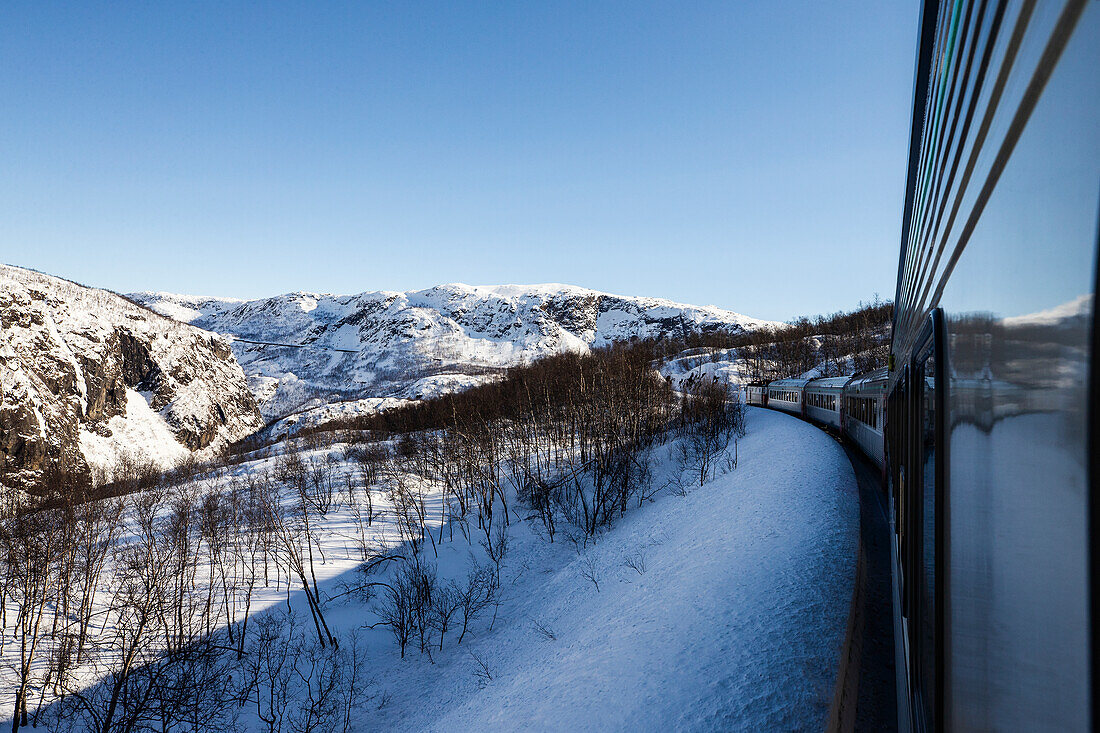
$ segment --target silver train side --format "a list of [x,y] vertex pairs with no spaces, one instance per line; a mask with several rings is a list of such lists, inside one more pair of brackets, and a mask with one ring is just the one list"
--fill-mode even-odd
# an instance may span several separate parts
[[920,24],[890,360],[887,382],[886,483],[890,503],[900,730],[1087,730],[1100,728],[1097,716],[1100,588],[1100,414],[1097,403],[1095,294],[1100,170],[1100,2],[1073,1],[924,0]]

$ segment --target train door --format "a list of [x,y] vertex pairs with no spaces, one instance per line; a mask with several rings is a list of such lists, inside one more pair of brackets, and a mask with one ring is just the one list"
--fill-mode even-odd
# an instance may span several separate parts
[[918,343],[909,371],[908,464],[908,498],[906,568],[908,635],[914,721],[919,731],[943,730],[944,612],[946,502],[945,497],[944,382],[943,323],[942,313],[938,308],[931,316]]

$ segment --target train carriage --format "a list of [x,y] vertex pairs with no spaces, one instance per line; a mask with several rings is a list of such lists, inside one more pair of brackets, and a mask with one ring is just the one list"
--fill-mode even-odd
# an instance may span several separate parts
[[767,403],[767,389],[766,385],[750,385],[744,386],[745,398],[745,402],[750,405],[765,406]]
[[1095,364],[1100,342],[1093,306],[1098,271],[1097,188],[1100,171],[1100,3],[1066,0],[1045,3],[924,0],[889,368],[851,378],[835,411],[829,399],[839,388],[827,380],[784,379],[767,384],[768,406],[835,425],[884,470],[889,509],[899,730],[906,731],[965,730],[1100,730],[1100,404],[1100,373]]
[[884,368],[879,370],[854,377],[845,388],[842,430],[880,469],[884,469],[885,463],[884,440],[884,428],[886,416],[886,391],[889,377],[888,370]]
[[807,379],[793,378],[779,380],[769,383],[767,397],[769,407],[799,415],[803,415],[803,389],[811,380]]
[[804,388],[804,415],[818,422],[840,430],[843,407],[844,390],[851,377],[850,376],[819,378],[809,381]]

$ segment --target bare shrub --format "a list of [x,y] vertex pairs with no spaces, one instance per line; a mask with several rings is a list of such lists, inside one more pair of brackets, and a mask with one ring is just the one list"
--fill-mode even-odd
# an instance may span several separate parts
[[647,568],[647,555],[644,550],[639,550],[628,557],[622,564],[626,567],[634,570],[640,575],[646,574]]
[[474,563],[473,567],[467,576],[465,584],[461,588],[459,607],[462,615],[462,626],[458,642],[461,644],[470,623],[476,616],[493,602],[499,590],[499,573],[492,567]]
[[602,576],[601,572],[594,558],[591,554],[584,554],[580,561],[580,574],[583,579],[587,580],[593,584],[597,592],[601,591],[599,583]]
[[556,641],[557,639],[556,633],[547,625],[532,617],[530,620],[533,628],[540,637],[547,641]]
[[473,674],[477,682],[478,689],[482,689],[492,682],[493,678],[493,672],[488,663],[484,658],[470,650],[469,655],[475,664]]
[[680,471],[687,471],[696,477],[700,486],[713,477],[719,461],[735,437],[743,436],[745,432],[744,407],[738,395],[730,389],[726,383],[713,380],[704,380],[687,386],[681,394],[679,459]]

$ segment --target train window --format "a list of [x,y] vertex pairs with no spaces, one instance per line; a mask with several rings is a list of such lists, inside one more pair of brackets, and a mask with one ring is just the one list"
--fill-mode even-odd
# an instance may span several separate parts
[[914,692],[914,711],[920,723],[919,729],[929,731],[942,727],[943,598],[944,490],[943,442],[944,366],[942,362],[942,312],[937,309],[929,320],[928,333],[909,374],[911,416],[907,424],[911,432],[908,444],[909,460],[909,566],[903,570],[910,590],[908,604],[911,613],[909,630]]
[[893,396],[894,404],[890,413],[895,416],[894,440],[892,446],[895,493],[894,512],[895,530],[898,536],[898,549],[900,568],[899,579],[902,613],[906,616],[910,616],[908,599],[909,594],[908,527],[908,498],[907,467],[909,459],[905,438],[908,434],[904,424],[909,414],[908,407],[909,377],[907,367],[899,379]]
[[936,522],[936,441],[935,358],[934,351],[930,351],[917,371],[919,401],[921,409],[920,432],[920,455],[916,458],[921,461],[920,506],[915,508],[919,515],[919,542],[920,546],[917,626],[919,657],[918,662],[921,712],[926,723],[926,730],[930,730],[935,719],[936,673]]

